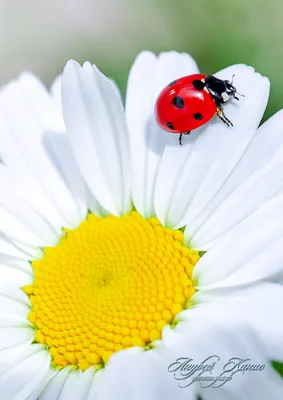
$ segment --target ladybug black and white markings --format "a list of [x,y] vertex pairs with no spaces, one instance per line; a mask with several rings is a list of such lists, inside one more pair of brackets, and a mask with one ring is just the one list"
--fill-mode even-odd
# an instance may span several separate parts
[[157,100],[155,110],[156,119],[159,126],[164,130],[175,134],[179,134],[179,143],[182,144],[182,135],[187,135],[193,130],[205,124],[209,121],[216,115],[229,127],[234,125],[226,116],[222,106],[232,98],[239,100],[237,96],[239,94],[233,84],[234,74],[231,82],[227,80],[221,80],[212,75],[194,74],[193,75],[185,76],[169,83],[161,92]]

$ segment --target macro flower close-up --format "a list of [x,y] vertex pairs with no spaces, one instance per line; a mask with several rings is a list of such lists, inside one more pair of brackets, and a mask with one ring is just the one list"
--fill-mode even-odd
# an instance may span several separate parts
[[[269,97],[269,80],[244,64],[233,65],[215,74],[218,79],[232,82],[240,95],[225,104],[225,114],[234,125],[228,127],[217,117],[182,138],[181,147],[177,135],[163,131],[155,121],[155,104],[160,91],[183,76],[200,73],[191,55],[171,51],[157,55],[145,51],[138,55],[129,73],[125,105],[117,85],[89,62],[82,66],[71,60],[48,91],[34,75],[26,72],[0,89],[0,279],[0,391],[2,400],[170,400],[221,400],[282,399],[283,380],[272,366],[272,360],[283,360],[283,324],[279,325],[283,310],[283,287],[275,282],[283,280],[283,111],[279,112],[260,125]],[[233,357],[247,359],[250,364],[263,365],[262,369],[238,373],[222,385],[206,386],[176,373],[176,359],[189,357],[197,364],[212,355],[225,363]]]

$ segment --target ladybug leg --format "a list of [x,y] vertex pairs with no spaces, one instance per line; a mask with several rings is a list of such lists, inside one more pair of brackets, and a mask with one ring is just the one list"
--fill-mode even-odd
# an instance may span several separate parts
[[[224,123],[225,124],[229,127],[230,127],[230,121],[229,120],[227,121],[225,117],[221,116],[221,114],[218,114],[218,116]],[[231,124],[232,126],[232,123]]]
[[245,95],[241,94],[237,92],[233,94],[233,98],[237,100],[238,102],[240,100],[239,97],[236,96],[236,94],[242,97],[245,97]]
[[219,106],[218,105],[217,111],[217,115],[228,127],[233,126],[233,124],[225,115],[223,109]]
[[182,133],[179,135],[179,145],[182,145],[182,136],[184,135],[188,135],[192,132],[190,131]]

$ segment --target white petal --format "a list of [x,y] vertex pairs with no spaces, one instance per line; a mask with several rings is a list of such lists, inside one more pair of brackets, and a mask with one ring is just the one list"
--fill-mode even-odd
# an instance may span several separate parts
[[73,218],[78,212],[75,199],[69,189],[65,184],[52,161],[45,146],[45,136],[51,132],[62,132],[64,128],[61,117],[48,93],[38,80],[30,74],[24,74],[19,80],[11,83],[4,87],[0,94],[0,103],[1,107],[0,118],[0,153],[3,161],[15,175],[21,176],[20,186],[36,200],[39,208],[43,211],[50,221],[59,231],[62,226],[72,227]]
[[283,359],[283,349],[282,345],[283,325],[279,316],[283,313],[283,286],[273,283],[261,283],[252,287],[243,287],[233,290],[229,289],[223,290],[201,291],[197,292],[193,299],[195,306],[183,312],[178,315],[178,320],[185,320],[192,321],[196,318],[200,320],[210,320],[217,325],[219,321],[227,324],[227,326],[239,323],[250,327],[257,332],[258,336],[262,342],[262,354],[266,354],[267,358],[272,359]]
[[116,95],[120,100],[121,104],[123,104],[123,97],[119,87],[115,81],[113,79],[109,78],[109,82],[111,83],[113,88],[116,93]]
[[41,394],[46,387],[52,379],[59,371],[53,368],[54,369],[50,369],[48,374],[46,376],[32,392],[28,398],[25,399],[27,400],[39,400]]
[[[228,392],[225,388],[225,386],[222,388],[218,389],[212,388],[214,389],[206,388],[201,390],[201,397],[200,397],[196,400],[239,400],[239,398],[236,394],[235,396]],[[250,399],[245,399],[248,400]]]
[[13,244],[11,240],[10,240],[2,233],[0,233],[0,252],[1,256],[0,259],[2,260],[3,258],[8,259],[12,257],[17,258],[25,259],[25,260],[29,259],[29,255],[23,251],[16,245]]
[[95,373],[87,396],[85,399],[86,400],[91,400],[102,399],[98,396],[100,396],[100,389],[103,384],[107,384],[108,383],[104,381],[105,373],[104,369],[100,369]]
[[165,400],[177,399],[183,400],[187,399],[191,400],[195,399],[195,392],[193,387],[191,391],[184,391],[179,389],[174,379],[169,379],[168,368],[168,364],[167,360],[163,358],[161,350],[144,351],[131,349],[130,351],[120,352],[113,356],[107,365],[105,370],[104,383],[100,388],[99,399],[104,400],[112,399],[119,400],[145,400],[143,399],[152,400],[160,399]]
[[[283,146],[282,124],[283,122],[283,110],[281,110],[260,126],[257,132],[239,163],[229,178],[229,185],[229,189],[234,188],[244,181],[255,171],[265,165],[277,154],[279,149]],[[226,191],[228,188],[225,187]]]
[[109,212],[101,206],[101,205],[96,199],[88,188],[86,188],[87,192],[87,199],[88,209],[95,215],[100,216],[100,217],[109,215]]
[[62,116],[62,108],[61,89],[61,83],[62,75],[58,75],[54,81],[53,82],[50,89],[52,97],[53,100],[57,109],[60,113]]
[[[250,359],[250,364],[259,364],[264,365],[264,369],[257,372],[236,373],[230,381],[226,382],[222,389],[216,386],[213,390],[218,390],[220,394],[219,399],[234,399],[245,400],[259,398],[256,395],[258,392],[257,388],[259,384],[264,394],[269,390],[272,390],[272,398],[279,400],[278,392],[283,389],[283,382],[272,369],[267,358],[262,348],[262,342],[258,337],[255,331],[247,325],[245,321],[231,317],[230,309],[226,307],[227,322],[221,314],[221,319],[217,317],[216,306],[214,315],[209,314],[212,310],[208,308],[207,312],[202,314],[200,317],[195,312],[195,317],[189,321],[178,324],[170,333],[168,327],[165,331],[164,336],[168,357],[168,365],[175,363],[178,358],[186,358],[191,359],[190,364],[200,364],[209,357],[211,363],[215,362],[212,368],[212,376],[219,376],[223,371],[224,366],[232,358],[237,357],[244,359]],[[191,377],[179,381],[184,388],[192,381]],[[172,365],[172,376],[175,369],[175,379],[182,378]],[[207,388],[201,390],[201,395],[207,392],[207,399],[211,399],[208,394],[209,390]],[[209,385],[209,382],[205,382],[201,385]],[[208,371],[204,376],[211,376]],[[228,392],[226,397],[223,396],[226,391]],[[193,377],[199,374],[194,373]]]
[[281,160],[274,158],[268,165],[257,171],[248,179],[228,196],[217,210],[210,216],[193,236],[190,240],[190,246],[205,249],[211,248],[211,244],[215,242],[232,228],[242,221],[254,212],[271,198],[276,197],[283,189],[283,151],[280,155]]
[[[269,399],[280,400],[282,397],[282,384],[279,378],[275,376],[274,371],[271,371],[269,365],[269,371],[263,375],[261,371],[257,372],[247,372],[249,379],[245,382],[244,389],[240,390],[236,388],[232,388],[232,389],[225,384],[222,388],[205,388],[200,391],[201,396],[201,400],[251,400],[249,399],[265,400]],[[242,372],[238,374],[242,377]]]
[[220,72],[219,76],[224,79],[235,73],[235,85],[238,89],[243,91],[246,97],[239,102],[233,100],[225,105],[225,113],[233,121],[234,127],[229,129],[217,118],[192,133],[181,148],[177,143],[167,146],[162,158],[156,183],[155,202],[156,213],[162,223],[172,227],[180,227],[189,224],[187,234],[194,228],[193,221],[213,198],[235,167],[239,161],[253,137],[264,112],[268,98],[269,88],[268,80],[253,72],[253,68],[240,65],[235,65]]
[[185,75],[197,73],[198,71],[195,61],[187,54],[179,54],[175,52],[163,53],[158,57],[149,52],[142,52],[135,61],[130,72],[127,91],[126,102],[126,113],[130,134],[133,175],[132,179],[133,183],[133,197],[135,206],[142,215],[149,217],[154,215],[153,198],[156,176],[161,156],[167,143],[170,141],[176,142],[176,138],[160,129],[155,122],[154,113],[154,108],[155,102],[160,91],[169,83],[175,79]]
[[[44,346],[36,344],[37,345],[33,345],[29,342],[6,349],[0,351],[0,376],[26,359],[44,349]],[[50,370],[43,380],[39,380],[38,384],[34,387],[29,396],[24,395],[23,397],[20,397],[20,399],[31,400],[37,400],[41,392],[53,375],[59,371],[54,370]]]
[[20,400],[28,398],[32,393],[50,373],[50,356],[47,350],[43,350],[32,355],[8,370],[0,377],[0,390],[1,394],[5,400]]
[[77,210],[74,213],[72,208],[66,211],[68,215],[72,215],[71,224],[69,227],[76,228],[87,215],[87,203],[86,186],[81,176],[71,149],[68,137],[64,134],[53,133],[51,132],[44,138],[45,142],[45,147],[48,151],[50,158],[57,167],[58,173],[72,194],[76,201]]
[[0,350],[0,377],[8,370],[19,363],[27,358],[31,355],[36,353],[41,350],[42,350],[43,346],[37,344],[31,345],[31,341],[27,341],[20,344],[7,348]]
[[[192,247],[196,246],[203,249],[208,249],[214,241],[230,229],[257,209],[269,199],[277,195],[283,188],[283,142],[282,138],[283,130],[282,124],[283,120],[283,112],[279,112],[260,128],[251,143],[243,157],[231,175],[197,220],[193,222],[192,226],[198,227],[190,241]],[[192,231],[191,227],[188,227],[188,232]],[[273,144],[268,145],[270,140]]]
[[44,217],[39,214],[25,199],[21,197],[21,192],[8,178],[3,170],[0,170],[0,177],[1,192],[0,201],[0,211],[1,229],[3,233],[13,240],[21,242],[25,245],[43,247],[56,244],[58,242],[59,236],[54,229]]
[[179,53],[175,51],[170,51],[168,52],[160,53],[158,57],[158,72],[156,90],[156,98],[164,87],[171,82],[176,79],[190,74],[199,73],[198,67],[193,57],[186,53]]
[[66,367],[61,370],[49,383],[39,398],[39,400],[59,400],[61,392],[68,377],[71,372],[71,367]]
[[8,238],[2,233],[0,231],[0,260],[15,259],[28,260],[41,259],[43,254],[39,248],[35,247],[27,246],[15,241]]
[[8,284],[5,281],[0,283],[0,307],[2,316],[6,315],[17,314],[21,316],[27,316],[31,310],[30,305],[28,298],[24,292],[18,287],[13,286]]
[[[261,375],[259,380],[255,375],[251,377],[255,379],[250,379],[247,383],[246,387],[240,394],[240,400],[244,400],[254,398],[260,400],[270,399],[271,398],[275,400],[282,400],[282,393],[283,389],[282,384],[282,377],[276,376],[276,372],[271,370],[271,368],[268,364],[268,371],[263,376]],[[234,394],[238,394],[236,389]]]
[[[29,73],[23,73],[17,81],[18,85],[18,94],[24,96],[29,105],[34,108],[36,114],[41,121],[45,129],[54,130],[64,130],[63,120],[60,114],[56,109],[49,94],[47,90],[37,78],[33,74]],[[10,84],[6,85],[6,90],[9,85]],[[11,82],[11,87],[13,84]]]
[[84,372],[77,370],[73,370],[68,367],[60,371],[48,384],[43,392],[39,398],[41,400],[86,400],[92,383],[94,379],[94,369],[90,368]]
[[[30,277],[33,277],[33,269],[31,265],[28,261],[16,259],[9,256],[3,255],[0,250],[0,271],[4,266],[4,271],[8,274],[6,277],[10,282],[14,283],[19,286],[23,286],[25,283],[26,279],[30,279]],[[5,278],[4,273],[1,273],[4,281]],[[17,274],[20,273],[24,273],[24,275],[22,274]],[[1,283],[2,279],[0,279]],[[9,273],[8,271],[9,268]]]
[[62,88],[63,110],[67,132],[71,138],[73,151],[81,172],[89,188],[99,202],[112,214],[120,215],[128,211],[130,206],[130,194],[129,145],[127,129],[122,105],[111,82],[93,66],[86,62],[82,68],[77,63],[70,61],[65,68],[62,80]]
[[26,328],[27,327],[32,329],[33,326],[27,318],[26,316],[8,315],[1,315],[0,313],[0,327],[5,327],[3,328],[11,327],[22,328],[22,327]]
[[[10,315],[8,319],[1,316],[0,323],[0,349],[4,349],[13,346],[32,340],[34,333],[33,329],[27,326],[29,321],[25,322],[25,318],[17,318]],[[26,323],[26,327],[19,327],[19,325]],[[5,325],[4,327],[1,325]]]
[[282,276],[283,272],[282,264],[283,252],[283,216],[282,212],[283,200],[283,194],[268,202],[258,210],[223,236],[199,261],[194,269],[193,278],[197,280],[198,287],[207,288],[215,288],[235,286],[254,282],[265,279],[271,279],[277,276]]
[[[132,161],[132,194],[134,203],[137,210],[144,216],[152,215],[152,208],[146,209],[146,197],[145,192],[150,189],[147,185],[147,148],[149,136],[149,129],[156,131],[157,135],[161,139],[158,143],[160,144],[161,152],[164,147],[164,142],[166,135],[160,136],[160,132],[157,132],[157,128],[153,123],[152,117],[154,97],[155,96],[154,89],[155,81],[157,74],[157,60],[156,56],[148,52],[143,52],[138,56],[133,65],[129,75],[126,99],[126,113],[127,121],[130,133],[130,137]],[[155,171],[149,171],[153,176]]]
[[59,400],[86,400],[90,388],[93,380],[94,374],[94,369],[89,367],[85,372],[79,371],[71,371],[66,380],[60,394]]

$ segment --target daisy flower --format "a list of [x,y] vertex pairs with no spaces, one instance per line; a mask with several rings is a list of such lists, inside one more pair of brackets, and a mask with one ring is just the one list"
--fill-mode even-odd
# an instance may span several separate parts
[[[280,399],[283,387],[279,374],[271,368],[270,359],[283,359],[282,328],[279,323],[283,305],[283,288],[273,282],[282,278],[283,204],[283,115],[281,111],[258,128],[268,100],[270,82],[246,65],[234,65],[216,73],[217,77],[229,80],[235,74],[234,83],[238,91],[246,96],[239,102],[232,101],[225,106],[225,112],[235,126],[229,129],[216,118],[184,139],[183,146],[178,146],[178,135],[170,135],[156,126],[153,113],[156,96],[166,84],[182,76],[199,72],[196,63],[189,55],[172,52],[157,56],[145,51],[137,58],[130,72],[127,91],[125,113],[118,87],[88,62],[82,67],[72,60],[68,63],[62,76],[55,81],[49,93],[33,75],[27,74],[3,87],[0,93],[0,230],[1,283],[0,288],[0,394],[4,400],[50,400],[205,399]],[[217,355],[223,364],[233,357],[249,358],[253,364],[265,364],[263,371],[240,373],[220,388],[204,388],[197,382],[183,389],[168,368],[179,357],[188,357],[199,363],[211,355]]]

